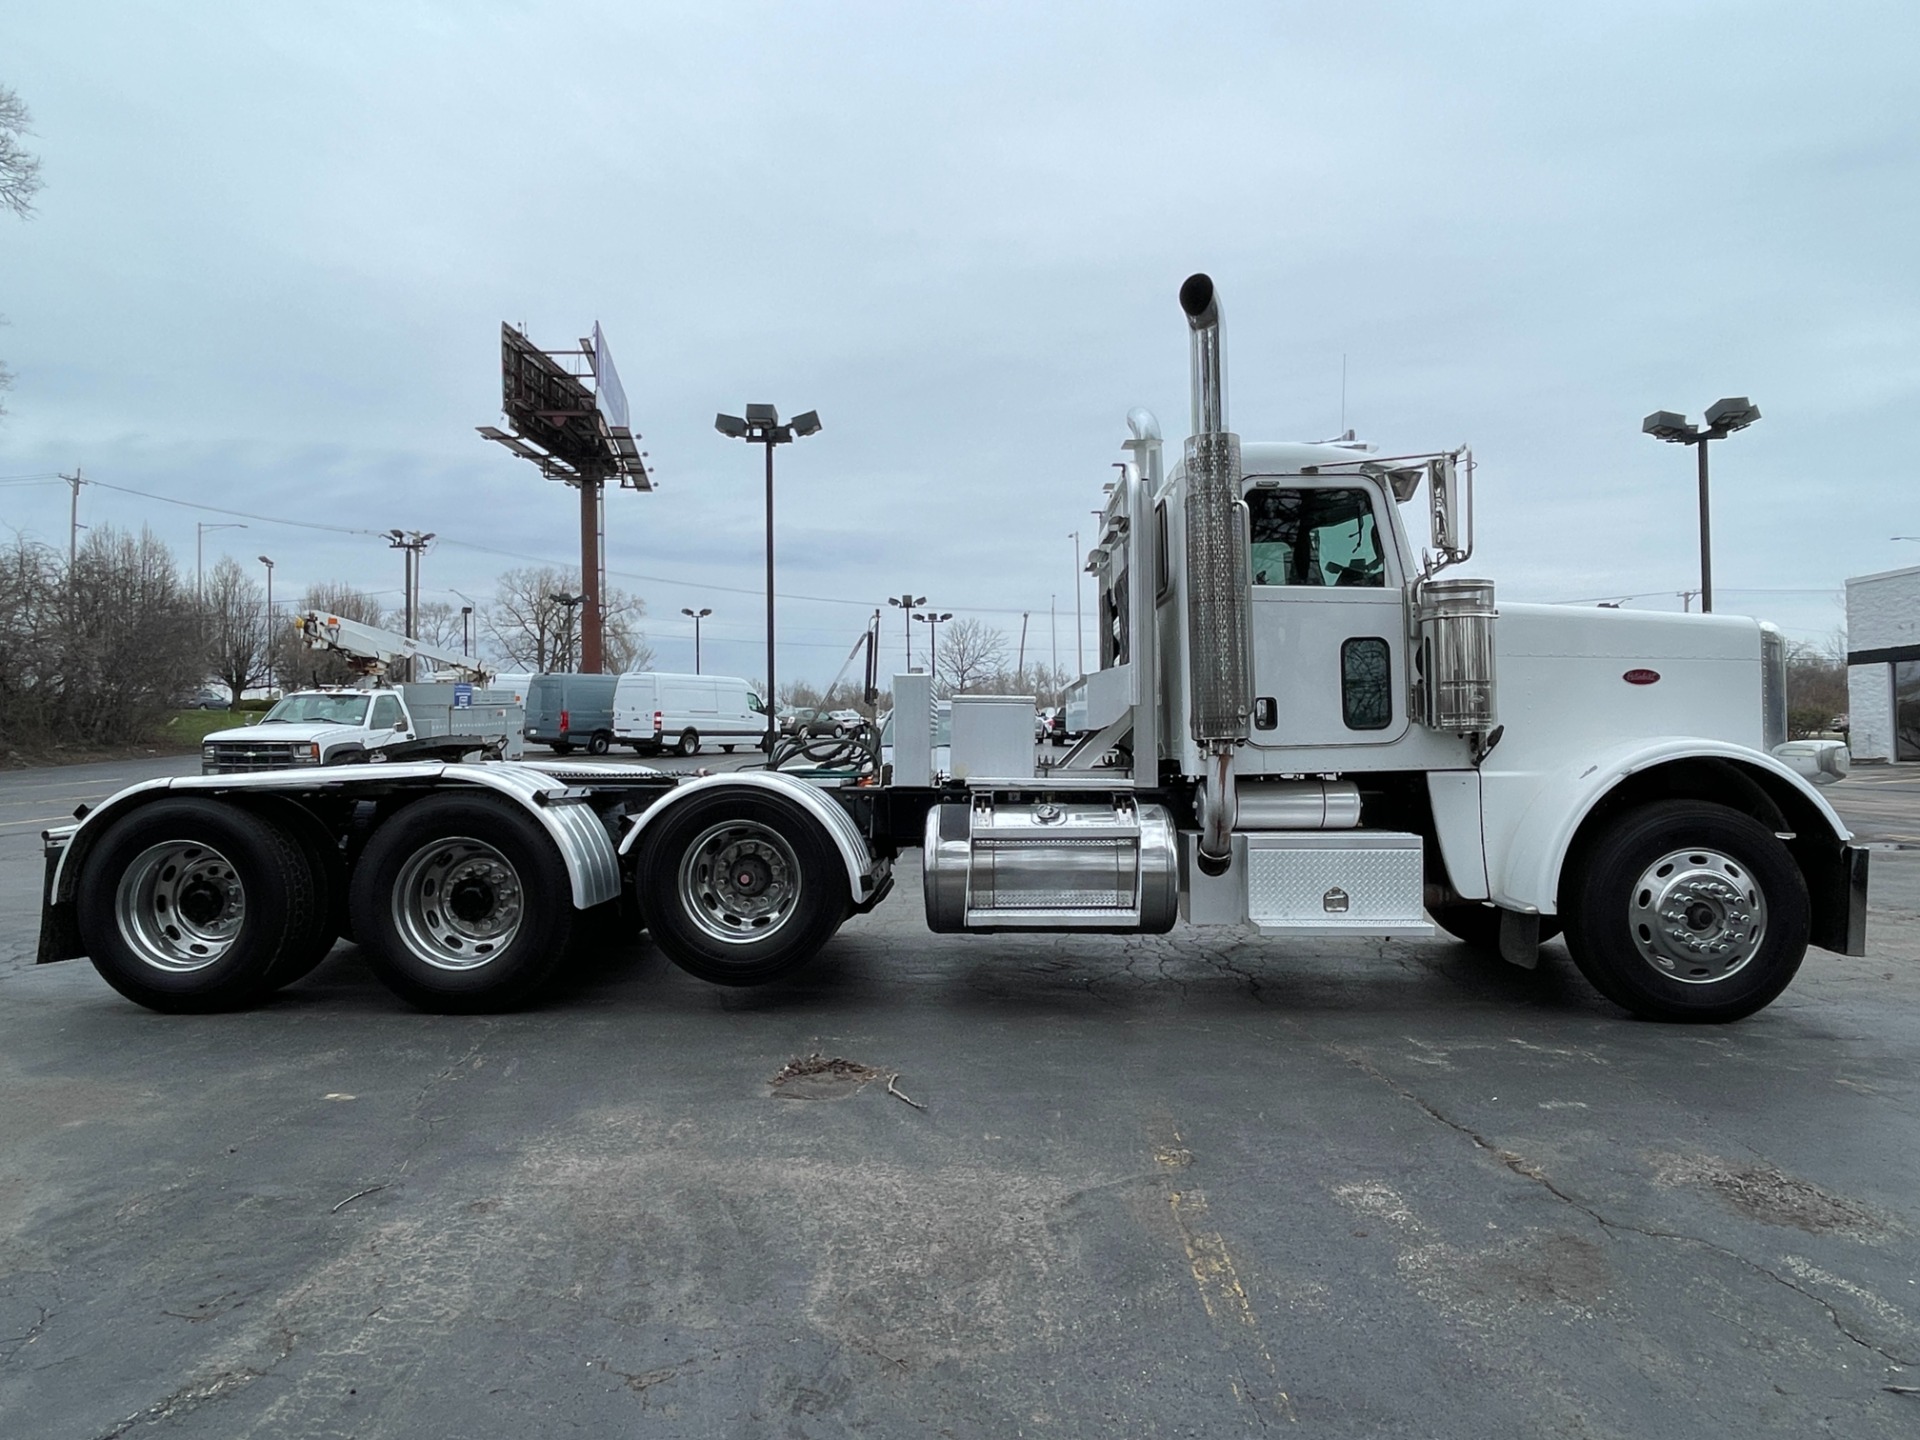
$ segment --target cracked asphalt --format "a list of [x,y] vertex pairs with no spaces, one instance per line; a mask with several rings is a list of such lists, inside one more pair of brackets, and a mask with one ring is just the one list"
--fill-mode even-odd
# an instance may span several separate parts
[[[844,929],[818,965],[787,985],[729,992],[684,977],[641,940],[596,954],[538,1011],[484,1019],[418,1016],[386,995],[349,945],[261,1011],[206,1018],[154,1016],[117,998],[84,962],[34,967],[40,822],[174,761],[0,774],[0,1435],[33,1437],[966,1436],[1902,1436],[1920,1429],[1920,852],[1890,847],[1920,832],[1920,777],[1880,770],[1828,792],[1876,840],[1870,955],[1853,961],[1815,951],[1781,1002],[1731,1028],[1667,1028],[1626,1019],[1584,985],[1557,942],[1529,974],[1442,942],[1273,944],[1205,930],[1131,939],[928,935],[911,861],[892,900]],[[872,1068],[824,1076],[790,1099],[768,1084],[788,1061],[818,1053]]]

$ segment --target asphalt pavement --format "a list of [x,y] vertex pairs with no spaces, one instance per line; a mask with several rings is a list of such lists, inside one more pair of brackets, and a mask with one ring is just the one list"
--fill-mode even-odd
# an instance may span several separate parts
[[[0,773],[0,1434],[26,1436],[1100,1436],[1911,1436],[1920,1425],[1920,944],[1920,772],[1866,772],[1826,793],[1877,846],[1869,956],[1814,953],[1780,1002],[1733,1027],[1673,1027],[1630,1021],[1589,990],[1556,942],[1534,973],[1508,969],[1448,942],[1275,943],[1186,928],[1164,937],[954,937],[925,931],[914,864],[886,905],[846,926],[817,964],[788,984],[731,992],[684,977],[641,938],[600,950],[540,1009],[484,1019],[416,1015],[380,989],[350,945],[260,1011],[164,1018],[121,1001],[84,962],[34,967],[39,825],[138,776],[193,769],[190,761]],[[782,1067],[813,1054],[855,1064],[776,1088]]]

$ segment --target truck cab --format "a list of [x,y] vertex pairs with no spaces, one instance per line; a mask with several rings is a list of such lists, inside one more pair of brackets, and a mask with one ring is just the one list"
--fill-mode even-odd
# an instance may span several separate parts
[[211,733],[202,744],[202,774],[229,774],[300,766],[350,763],[393,744],[415,738],[415,723],[400,692],[390,689],[323,688],[284,695],[257,723]]

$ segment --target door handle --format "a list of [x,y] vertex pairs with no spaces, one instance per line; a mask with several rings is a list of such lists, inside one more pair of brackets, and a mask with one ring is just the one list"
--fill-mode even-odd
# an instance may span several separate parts
[[1262,696],[1255,699],[1253,709],[1253,720],[1255,728],[1261,730],[1274,730],[1277,725],[1277,704],[1274,697]]

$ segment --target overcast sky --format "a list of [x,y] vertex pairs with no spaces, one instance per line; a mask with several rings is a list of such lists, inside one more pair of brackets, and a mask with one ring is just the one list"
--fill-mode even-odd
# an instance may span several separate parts
[[[551,349],[604,325],[660,488],[607,499],[612,581],[645,597],[658,669],[692,668],[688,607],[708,606],[706,669],[759,674],[763,525],[759,452],[715,434],[712,415],[757,401],[822,413],[824,432],[778,453],[782,676],[830,677],[874,607],[905,589],[1017,633],[1030,611],[1029,657],[1073,659],[1074,531],[1091,520],[1133,404],[1154,408],[1175,445],[1186,430],[1186,337],[1175,294],[1191,270],[1215,276],[1226,318],[1230,421],[1245,438],[1328,438],[1345,422],[1389,454],[1471,443],[1479,460],[1477,573],[1509,599],[1598,600],[1674,609],[1699,576],[1692,453],[1640,435],[1644,414],[1750,394],[1766,418],[1713,450],[1717,608],[1767,615],[1812,641],[1840,626],[1844,577],[1920,562],[1920,512],[1902,457],[1920,450],[1920,6],[1905,3],[896,5],[147,5],[38,1],[0,17],[0,79],[31,106],[45,183],[30,223],[0,217],[0,355],[17,375],[1,435],[0,525],[65,545],[69,472],[179,501],[357,529],[438,531],[422,572],[428,598],[487,600],[503,566],[578,560],[573,495],[473,432],[499,419],[498,326],[508,320]],[[276,559],[276,597],[335,580],[399,600],[401,557],[376,540],[258,520],[206,536],[208,556]],[[191,570],[197,521],[221,515],[90,486],[81,521],[153,527]],[[887,611],[888,666],[899,665],[900,612]]]

